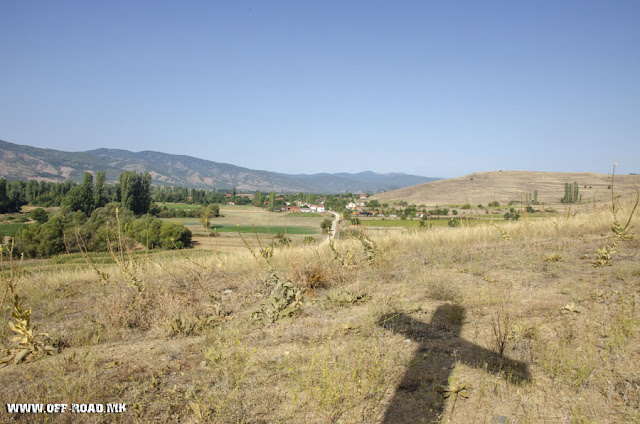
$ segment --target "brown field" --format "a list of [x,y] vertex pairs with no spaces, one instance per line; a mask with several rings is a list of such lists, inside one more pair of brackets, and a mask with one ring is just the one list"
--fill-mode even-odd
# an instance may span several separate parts
[[[502,205],[512,201],[521,202],[526,193],[532,194],[537,189],[539,202],[543,202],[548,205],[559,205],[564,193],[564,184],[577,182],[583,203],[587,203],[594,199],[599,203],[611,201],[611,192],[608,188],[611,183],[611,175],[591,173],[571,173],[516,171],[495,171],[475,173],[461,177],[427,183],[379,194],[371,197],[382,202],[406,201],[411,204],[424,204],[429,206],[454,204],[459,205],[470,203],[474,205],[481,204],[485,205],[497,199]],[[615,175],[615,193],[625,199],[633,198],[636,194],[634,186],[640,187],[640,175]]]
[[[5,267],[2,290],[12,285],[31,311],[31,325],[49,334],[32,340],[55,349],[51,356],[26,355],[27,362],[0,367],[0,397],[3,403],[126,403],[128,412],[117,414],[0,414],[0,422],[319,423],[514,423],[637,423],[640,419],[640,221],[635,214],[624,238],[614,237],[611,212],[603,206],[573,215],[463,228],[434,228],[416,232],[370,231],[368,239],[342,239],[335,244],[276,248],[268,262],[254,249],[255,257],[246,249],[223,255],[142,256],[121,266],[98,264],[98,270],[82,265],[43,272]],[[0,353],[19,352],[7,323],[11,320],[12,298],[3,298],[0,331]],[[617,213],[623,225],[632,208],[628,205]],[[609,256],[598,250],[616,244]],[[283,318],[266,319],[281,311]]]

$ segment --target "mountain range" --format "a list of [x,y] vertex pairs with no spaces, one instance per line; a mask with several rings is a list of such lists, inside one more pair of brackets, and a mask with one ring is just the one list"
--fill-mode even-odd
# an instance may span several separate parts
[[381,174],[369,171],[352,174],[348,173],[289,174],[250,169],[229,164],[210,161],[189,156],[169,154],[151,151],[133,152],[125,150],[103,148],[81,152],[68,152],[16,144],[0,140],[0,177],[12,180],[27,180],[32,179],[50,181],[81,180],[85,172],[105,171],[107,181],[116,181],[122,171],[150,172],[154,184],[200,188],[230,189],[234,187],[240,190],[256,191],[338,193],[347,191],[354,193],[373,193],[397,189],[440,179],[397,173]]

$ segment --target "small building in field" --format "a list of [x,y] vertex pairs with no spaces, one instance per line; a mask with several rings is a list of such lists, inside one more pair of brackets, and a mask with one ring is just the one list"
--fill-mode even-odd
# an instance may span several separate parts
[[367,198],[367,195],[365,194],[361,194],[360,197],[361,200],[363,200]]
[[325,212],[325,209],[323,205],[310,205],[310,209],[314,212],[320,212],[318,213]]
[[235,204],[234,202],[227,202],[227,205],[232,206],[236,205]]
[[287,206],[286,208],[286,212],[300,212],[301,210],[302,209],[298,206]]

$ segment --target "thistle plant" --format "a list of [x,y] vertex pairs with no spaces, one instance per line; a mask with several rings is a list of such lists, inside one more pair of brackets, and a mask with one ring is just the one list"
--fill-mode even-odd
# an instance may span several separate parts
[[615,201],[614,190],[614,183],[615,169],[617,165],[617,161],[613,166],[611,185],[611,210],[613,217],[613,223],[611,229],[615,238],[616,236],[617,240],[628,240],[632,238],[627,232],[633,216],[640,200],[640,192],[637,187],[635,187],[636,193],[636,200],[631,212],[630,213],[626,223],[624,226],[618,221],[617,214],[617,210]]
[[9,328],[16,334],[10,340],[15,346],[4,351],[4,357],[0,358],[0,365],[6,365],[10,363],[17,364],[23,361],[27,361],[37,359],[40,357],[54,354],[55,350],[52,346],[48,344],[48,334],[35,332],[31,325],[30,314],[31,316],[31,308],[27,309],[23,308],[22,301],[16,293],[13,297],[13,304],[12,319],[9,323]]
[[[35,332],[31,325],[31,308],[27,309],[23,308],[22,304],[22,300],[17,293],[17,280],[20,270],[20,266],[15,266],[13,259],[13,239],[8,249],[9,257],[9,273],[5,272],[4,259],[5,246],[0,246],[0,267],[2,270],[2,279],[5,289],[0,307],[3,306],[8,295],[10,295],[12,306],[12,318],[8,325],[11,331],[16,334],[10,340],[13,346],[0,352],[0,365],[5,366],[11,363],[17,364],[21,362],[39,358],[39,357],[53,354],[56,350],[48,344],[48,337],[47,333],[39,333]],[[23,256],[20,257],[22,262]]]
[[238,233],[247,248],[258,263],[261,257],[266,264],[271,274],[269,281],[273,287],[269,297],[264,301],[257,311],[253,312],[251,316],[253,320],[260,321],[268,325],[274,323],[280,319],[292,316],[302,308],[304,301],[303,291],[288,280],[282,280],[278,275],[274,269],[271,262],[273,255],[273,246],[263,245],[257,233],[255,226],[253,226],[255,236],[259,245],[259,249],[257,254],[255,251],[243,236],[238,227]]
[[451,413],[453,413],[455,406],[458,397],[466,399],[468,396],[467,385],[460,383],[457,379],[453,377],[449,377],[446,385],[441,385],[436,388],[441,394],[445,399],[451,399]]
[[358,239],[362,245],[364,250],[365,255],[369,263],[374,263],[378,256],[378,248],[376,244],[361,230],[358,234]]
[[602,249],[598,249],[595,255],[595,257],[592,263],[594,267],[598,267],[611,266],[612,254],[616,253],[614,249],[616,244],[614,243],[610,245],[605,245]]

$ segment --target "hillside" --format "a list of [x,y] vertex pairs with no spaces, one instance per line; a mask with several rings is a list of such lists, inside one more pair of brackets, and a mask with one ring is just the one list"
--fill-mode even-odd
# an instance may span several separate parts
[[[127,411],[115,414],[56,414],[0,413],[0,422],[294,423],[637,423],[640,416],[640,302],[637,295],[640,281],[639,218],[632,219],[627,237],[614,238],[611,214],[604,205],[578,214],[500,224],[457,228],[439,228],[361,239],[342,238],[333,244],[275,247],[269,257],[246,251],[222,255],[200,251],[129,256],[130,266],[87,262],[63,255],[55,261],[12,264],[7,282],[31,313],[30,324],[51,337],[34,336],[32,342],[51,347],[51,356],[26,355],[25,363],[2,365],[21,352],[10,339],[14,334],[7,324],[14,298],[6,298],[0,328],[0,398],[6,403],[124,403]],[[606,245],[614,250],[609,257],[601,252],[598,267],[595,254]],[[618,218],[624,222],[631,212],[622,208]]]
[[365,192],[371,193],[399,188],[434,180],[430,178],[396,173],[390,174],[380,174],[369,172],[354,174],[341,173],[334,174],[293,175],[250,169],[224,163],[220,163],[188,156],[167,154],[153,151],[131,152],[126,150],[110,149],[98,149],[85,152],[66,152],[50,149],[44,149],[10,143],[0,140],[0,176],[8,179],[62,181],[69,179],[80,181],[85,172],[93,172],[104,170],[108,181],[115,181],[121,172],[126,170],[147,171],[152,175],[154,184],[177,185],[186,187],[228,189],[235,187],[240,190],[253,190],[290,192],[342,193],[346,190],[354,193]]
[[[611,194],[609,187],[611,183],[611,176],[606,174],[518,171],[495,171],[475,173],[456,178],[431,182],[379,194],[373,197],[382,202],[390,202],[403,200],[415,204],[437,205],[456,204],[486,204],[495,200],[505,204],[511,201],[520,201],[526,193],[533,194],[537,189],[539,201],[549,204],[557,203],[564,195],[564,184],[577,182],[584,202],[590,200],[595,196],[596,201],[610,200]],[[640,175],[616,175],[615,180],[616,195],[627,198],[635,195],[634,185],[640,186]]]

